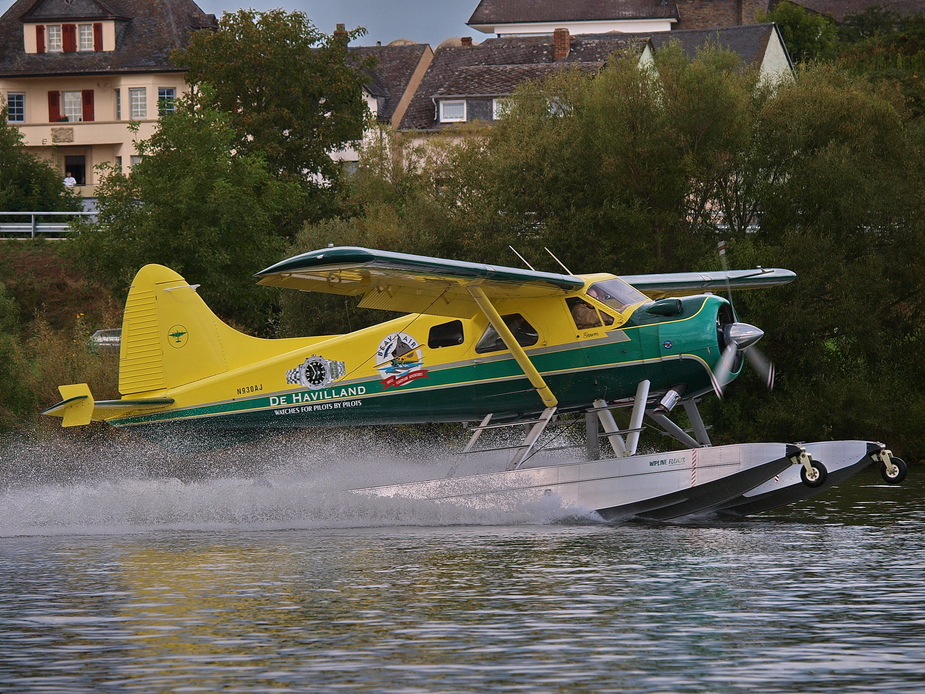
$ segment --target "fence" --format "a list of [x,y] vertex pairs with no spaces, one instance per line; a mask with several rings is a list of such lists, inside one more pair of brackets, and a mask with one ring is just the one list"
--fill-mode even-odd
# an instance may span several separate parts
[[[40,236],[52,240],[66,239],[68,234],[73,233],[70,224],[71,219],[83,216],[95,216],[95,212],[37,212],[0,212],[0,240],[12,240],[33,239]],[[56,221],[48,221],[51,217]]]

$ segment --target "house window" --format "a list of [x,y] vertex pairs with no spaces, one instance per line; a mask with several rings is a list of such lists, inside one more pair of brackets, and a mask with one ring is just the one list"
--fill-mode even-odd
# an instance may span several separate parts
[[162,87],[158,89],[158,106],[159,116],[164,116],[165,114],[175,112],[176,88],[166,88]]
[[25,93],[8,93],[7,96],[8,122],[25,122]]
[[115,105],[115,120],[122,120],[121,90],[120,89],[114,89]]
[[138,164],[140,163],[142,159],[142,155],[131,155],[130,160],[130,166],[133,168]]
[[94,33],[92,24],[80,24],[78,27],[78,51],[94,51]]
[[146,92],[146,88],[129,88],[130,114],[130,119],[144,119],[147,117]]
[[83,114],[82,91],[65,91],[61,92],[62,100],[62,114],[66,117],[69,122],[79,122],[83,120]]
[[61,25],[49,25],[46,27],[47,43],[47,50],[50,52],[60,52],[63,50],[62,35],[62,29]]
[[65,156],[65,171],[67,176],[72,176],[76,181],[77,185],[82,186],[87,184],[86,175],[86,157],[83,155],[78,155],[74,156]]
[[511,100],[508,98],[496,98],[492,100],[492,116],[493,120],[499,120],[501,117],[509,112],[511,107]]
[[466,120],[466,102],[462,100],[447,101],[439,101],[440,118],[440,122],[461,122]]

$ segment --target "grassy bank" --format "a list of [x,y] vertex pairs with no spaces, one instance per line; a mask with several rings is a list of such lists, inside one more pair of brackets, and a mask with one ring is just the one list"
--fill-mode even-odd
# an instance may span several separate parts
[[88,382],[98,398],[117,397],[117,354],[113,351],[97,352],[90,346],[89,337],[96,329],[119,326],[121,322],[121,307],[116,305],[109,293],[91,277],[77,270],[68,252],[68,242],[31,241],[0,241],[0,404],[0,432],[19,429],[42,430],[58,423],[39,416],[39,412],[60,399],[57,386],[64,383]]

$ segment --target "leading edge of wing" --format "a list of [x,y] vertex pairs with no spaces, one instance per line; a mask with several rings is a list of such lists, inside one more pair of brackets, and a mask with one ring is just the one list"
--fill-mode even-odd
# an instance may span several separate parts
[[478,284],[491,299],[516,298],[537,298],[556,295],[582,288],[585,281],[574,276],[356,247],[332,247],[304,253],[282,261],[256,274],[260,284],[353,296],[364,296],[361,306],[408,312],[455,316],[470,316],[477,309],[466,289],[467,285]]
[[619,275],[622,279],[651,298],[659,298],[663,296],[677,296],[722,290],[726,290],[728,278],[728,288],[735,290],[765,288],[787,284],[796,279],[796,275],[793,271],[777,268],[756,268],[757,269],[706,272],[662,273],[639,275]]

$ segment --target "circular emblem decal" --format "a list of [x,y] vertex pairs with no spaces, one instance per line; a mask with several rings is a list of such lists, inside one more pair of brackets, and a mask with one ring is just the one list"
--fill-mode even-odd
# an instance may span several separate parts
[[415,339],[406,333],[401,332],[388,335],[380,344],[376,354],[376,366],[382,378],[383,389],[402,386],[414,380],[427,377],[427,371],[423,367],[424,360],[421,347]]
[[667,350],[671,350],[673,344],[671,340],[667,340],[663,343],[663,347]]
[[300,385],[313,390],[324,388],[334,381],[346,376],[345,363],[326,359],[314,354],[293,370],[287,371],[287,383]]
[[178,349],[184,347],[188,341],[188,332],[184,326],[178,324],[170,327],[167,334],[168,343],[173,347]]

